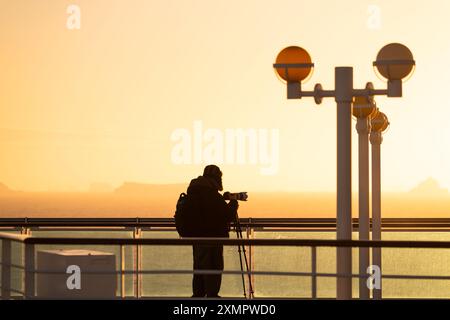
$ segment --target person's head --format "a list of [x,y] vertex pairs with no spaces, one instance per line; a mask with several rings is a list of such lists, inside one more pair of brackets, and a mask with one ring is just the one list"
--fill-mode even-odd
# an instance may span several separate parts
[[215,165],[208,165],[204,168],[203,175],[203,176],[209,178],[214,181],[217,186],[217,188],[220,192],[221,191],[223,190],[222,181],[222,173],[219,167]]

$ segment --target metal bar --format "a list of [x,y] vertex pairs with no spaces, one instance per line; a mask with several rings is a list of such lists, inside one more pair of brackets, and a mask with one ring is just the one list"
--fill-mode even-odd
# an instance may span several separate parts
[[[111,222],[109,218],[97,218],[83,221],[87,219],[74,219],[62,218],[46,219],[30,218],[26,225],[32,228],[48,228],[52,230],[60,230],[56,228],[61,226],[61,230],[67,230],[72,227],[87,228],[92,230],[96,227],[107,227],[124,228],[128,231],[134,227],[138,226],[145,230],[151,228],[152,231],[159,230],[153,228],[155,227],[165,231],[175,229],[173,218],[142,218],[137,222],[133,219],[134,223],[130,223],[129,219],[115,219]],[[296,227],[300,228],[305,227],[325,227],[336,228],[336,219],[332,218],[252,218],[250,223],[247,218],[241,218],[239,223],[243,226],[262,227]],[[402,227],[406,228],[415,227],[450,227],[450,218],[382,218],[383,227]],[[11,218],[0,218],[0,228],[13,228],[17,231],[19,227],[25,225],[21,219]],[[358,223],[358,219],[351,219],[354,225]]]
[[31,298],[35,296],[35,245],[33,244],[26,244],[25,247],[25,278],[24,276],[25,284],[25,297],[27,298]]
[[124,271],[126,266],[125,265],[125,247],[124,245],[120,245],[120,282],[121,298],[124,298],[125,296],[125,276]]
[[[275,223],[277,224],[260,224],[252,226],[257,231],[282,231],[305,232],[314,231],[335,232],[335,225],[327,224],[281,224]],[[450,232],[450,224],[430,223],[413,224],[389,223],[383,223],[383,229],[386,231],[394,231],[419,232],[423,231],[432,232]],[[109,230],[101,229],[80,229],[50,228],[40,229],[38,231],[76,231],[80,232],[87,231],[112,231],[127,232],[128,230],[107,229]],[[144,229],[141,231],[152,232],[176,232],[175,227],[169,227],[167,228],[160,228]],[[358,223],[353,223],[352,230],[357,231],[358,227]],[[250,225],[243,224],[243,227],[249,227]]]
[[386,247],[409,248],[450,248],[450,241],[368,241],[346,240],[318,240],[296,239],[239,239],[217,238],[157,238],[134,239],[126,238],[43,238],[25,237],[21,240],[16,239],[7,235],[0,234],[0,238],[8,238],[14,241],[20,241],[29,244],[53,244],[78,245],[82,244],[121,245],[134,245],[138,244],[143,245],[181,245],[204,244],[245,245],[274,246],[316,246],[339,247]]
[[314,67],[314,63],[276,63],[272,65],[275,68],[309,68]]
[[415,65],[415,60],[409,59],[391,59],[387,60],[378,60],[373,62],[373,66],[387,66],[395,64],[398,65],[406,65],[408,66]]
[[[321,277],[338,277],[357,278],[361,278],[361,274],[345,274],[327,273],[297,272],[269,271],[252,271],[230,270],[196,270],[166,269],[164,270],[141,270],[140,273],[154,275],[163,274],[221,274],[238,275],[242,274],[246,275],[250,274],[251,275],[284,276],[298,276],[311,277],[315,276],[316,278]],[[389,274],[381,276],[384,278],[401,280],[403,279],[414,280],[450,280],[450,276],[422,275],[403,275]],[[105,270],[106,271],[85,271],[84,274],[118,274],[118,271],[114,272]],[[34,270],[35,273],[50,274],[65,274],[65,272],[38,270]],[[124,274],[134,274],[136,270],[124,270]]]
[[[319,93],[320,97],[334,97],[335,95],[335,91],[329,90],[320,90]],[[316,92],[314,91],[302,91],[301,93],[302,97],[314,97],[316,96]]]
[[311,271],[312,278],[311,276],[312,286],[312,298],[315,299],[317,298],[317,248],[313,246],[311,248],[311,263],[312,263],[311,267],[312,273]]
[[11,252],[12,254],[11,247],[11,240],[7,239],[2,239],[2,265],[1,286],[2,284],[1,291],[1,299],[9,299],[11,291]]
[[[141,273],[140,275],[141,263],[142,259],[141,258],[141,247],[139,243],[136,243],[135,252],[135,267],[136,273],[134,278],[135,280],[135,298],[139,298],[141,294]],[[141,229],[140,227],[136,227],[135,229],[134,227],[133,238],[136,239],[140,239],[142,234],[141,233]],[[139,222],[139,218],[136,218],[136,222]]]
[[[129,226],[127,227],[139,226],[170,225],[174,224],[174,218],[139,218],[138,222],[136,219],[120,218],[115,219],[109,218],[34,218],[28,218],[26,225],[23,219],[11,218],[0,218],[0,226],[16,226],[25,225],[29,226],[34,225],[49,225],[47,226],[59,225],[102,226]],[[295,223],[300,222],[324,222],[335,223],[337,219],[332,217],[318,218],[272,218],[251,218],[252,223],[269,222],[275,222],[279,221],[284,222],[291,222]],[[413,218],[394,217],[390,218],[383,218],[383,221],[388,222],[427,222],[450,222],[450,218],[429,218],[425,217]],[[249,218],[240,218],[240,223],[244,225],[249,222]],[[357,218],[353,218],[353,221],[357,221]]]
[[137,269],[138,277],[138,297],[139,299],[142,295],[143,282],[142,279],[143,276],[141,272],[142,270],[142,260],[143,262],[142,255],[142,246],[140,245],[138,245],[138,271]]
[[[127,226],[115,226],[103,227],[99,226],[93,227],[87,226],[70,226],[66,227],[62,226],[40,226],[29,228],[33,231],[100,231],[111,232],[109,231],[116,232],[132,232],[135,227]],[[170,224],[165,226],[158,227],[146,226],[140,227],[142,231],[176,231],[175,225]]]
[[450,248],[450,241],[444,241],[373,241],[351,240],[301,239],[240,239],[218,238],[143,238],[139,239],[121,238],[27,238],[23,243],[30,244],[43,244],[66,245],[121,245],[163,245],[174,246],[183,245],[188,246],[196,244],[203,245],[215,245],[219,244],[229,246],[243,245],[264,246],[297,246],[338,247],[348,248],[357,247],[375,247],[398,248],[434,248],[439,249]]
[[139,289],[140,291],[139,282],[139,277],[140,273],[139,266],[140,261],[139,260],[139,245],[136,245],[135,248],[135,266],[134,283],[135,287],[134,288],[135,297],[138,298],[139,298]]
[[18,242],[22,242],[29,237],[26,235],[16,234],[5,232],[0,232],[0,239],[6,239]]
[[387,89],[354,89],[353,91],[353,95],[356,97],[364,97],[378,95],[387,95],[388,91]]

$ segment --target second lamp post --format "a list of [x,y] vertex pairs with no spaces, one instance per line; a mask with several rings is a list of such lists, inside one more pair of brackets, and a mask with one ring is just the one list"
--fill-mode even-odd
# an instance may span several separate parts
[[[359,179],[358,202],[358,218],[359,240],[370,240],[370,224],[369,201],[369,134],[371,130],[371,117],[376,111],[375,103],[372,98],[360,97],[356,97],[353,106],[353,114],[357,119],[356,127],[358,135],[358,167]],[[367,285],[367,270],[370,264],[370,256],[368,247],[361,247],[359,250],[359,299],[370,299],[370,291]]]

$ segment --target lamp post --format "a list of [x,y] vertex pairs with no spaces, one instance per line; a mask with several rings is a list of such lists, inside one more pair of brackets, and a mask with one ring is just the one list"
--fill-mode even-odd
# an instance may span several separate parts
[[[287,83],[287,99],[300,99],[304,97],[314,97],[315,103],[320,104],[324,97],[333,97],[337,104],[337,221],[336,232],[338,240],[352,240],[351,169],[351,128],[352,104],[355,97],[365,97],[369,99],[375,95],[386,95],[390,97],[402,97],[402,80],[411,74],[415,64],[410,50],[402,44],[392,43],[382,48],[377,56],[377,60],[373,63],[380,74],[388,80],[387,89],[379,90],[374,89],[372,85],[368,83],[364,89],[353,89],[353,67],[335,67],[335,90],[323,90],[322,84],[316,84],[313,91],[302,91],[302,84],[311,76],[314,65],[308,52],[302,48],[294,46],[285,48],[279,53],[273,66],[281,79]],[[337,247],[337,299],[352,299],[352,266],[351,247]]]
[[[385,114],[381,112],[377,112],[375,116],[371,120],[371,127],[370,140],[372,152],[372,240],[381,240],[381,177],[381,153],[382,133],[389,127],[389,121]],[[372,261],[373,265],[378,266],[380,271],[382,270],[382,265],[381,248],[372,248]],[[382,283],[381,272],[380,274],[380,288],[373,288],[373,299],[382,299]]]
[[[359,155],[358,159],[359,181],[358,202],[359,214],[358,218],[359,236],[359,240],[370,240],[370,225],[369,202],[369,135],[371,128],[370,118],[376,111],[376,106],[373,99],[365,97],[355,97],[353,105],[353,114],[357,119],[356,127],[358,135],[358,147]],[[370,291],[367,285],[367,269],[370,264],[370,259],[369,248],[362,246],[359,250],[359,299],[370,299]]]

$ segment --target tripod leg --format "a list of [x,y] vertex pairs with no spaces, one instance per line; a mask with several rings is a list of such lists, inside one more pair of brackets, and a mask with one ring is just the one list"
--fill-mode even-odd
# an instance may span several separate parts
[[[240,265],[241,272],[243,272],[243,265],[242,256],[241,247],[242,246],[238,245],[238,251],[239,255]],[[242,273],[241,273],[243,289],[244,294],[244,298],[246,298],[246,290],[244,274]],[[237,228],[236,231],[237,233]]]
[[[251,277],[250,273],[248,273],[249,289],[250,298],[254,297],[253,296],[253,290]],[[236,230],[238,238],[239,239],[243,239],[241,226],[240,225],[237,219],[237,226]],[[249,271],[249,266],[246,254],[246,250],[244,245],[243,244],[242,249],[243,251],[245,264],[247,272]],[[242,267],[241,268],[242,270]]]

